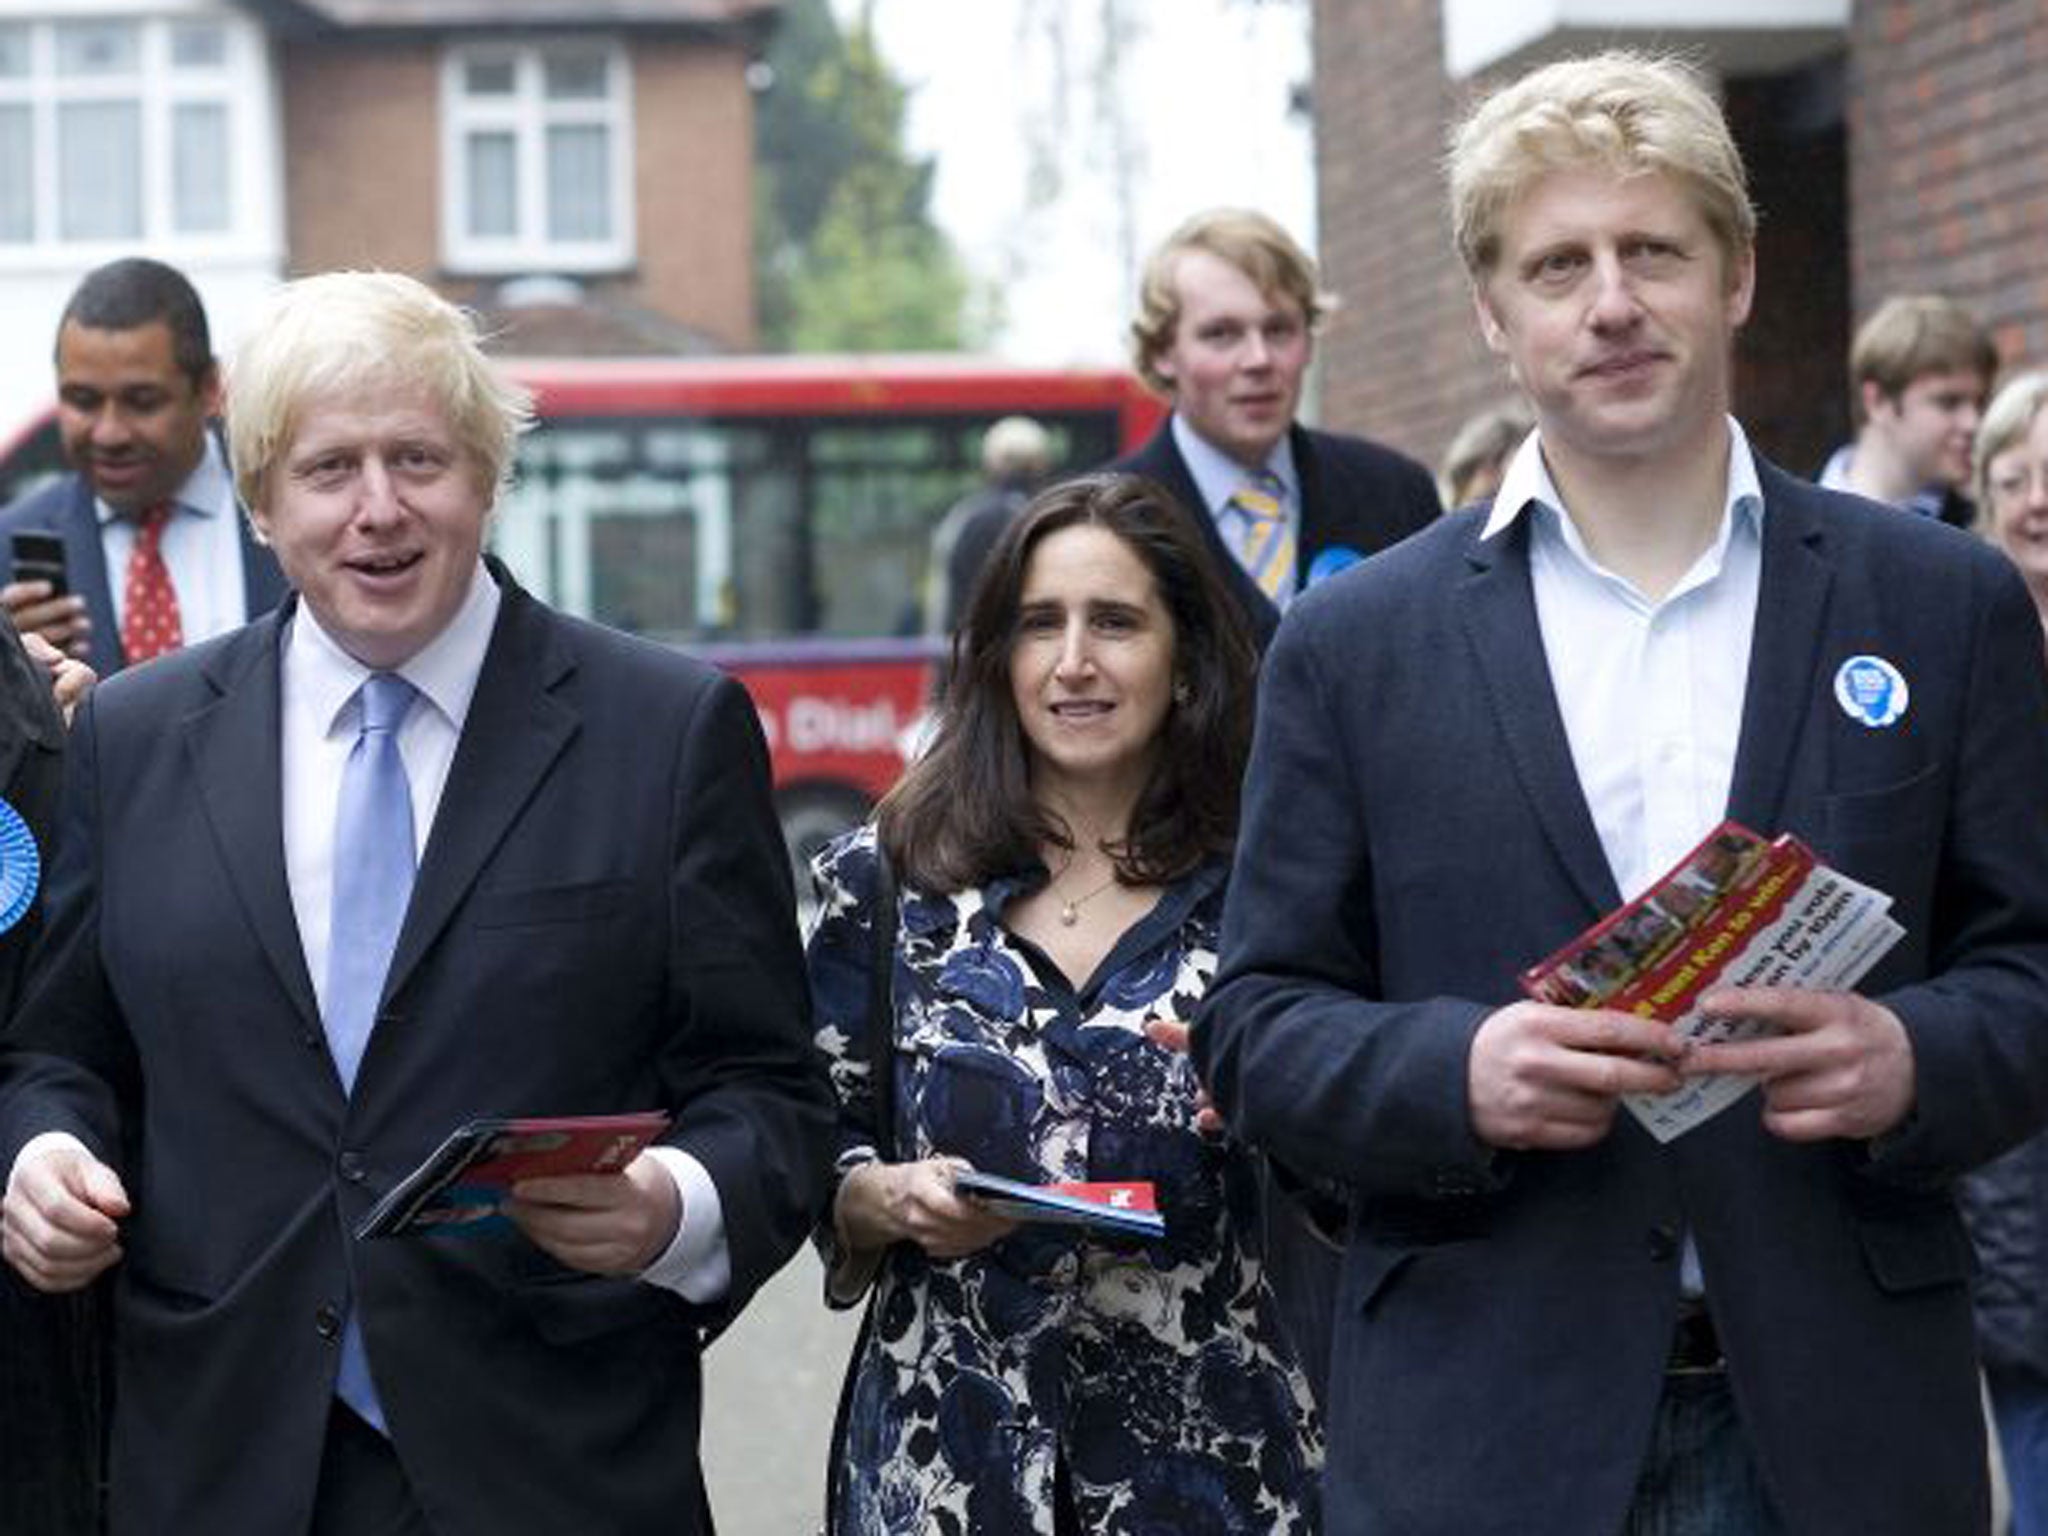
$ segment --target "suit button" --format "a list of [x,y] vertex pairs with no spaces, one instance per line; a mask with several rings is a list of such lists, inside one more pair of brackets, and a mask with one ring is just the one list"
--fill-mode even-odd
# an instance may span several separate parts
[[1669,1262],[1678,1254],[1680,1246],[1680,1233],[1674,1225],[1661,1224],[1650,1229],[1646,1239],[1647,1252],[1653,1262],[1662,1263]]
[[341,1330],[341,1316],[337,1309],[331,1305],[323,1304],[315,1310],[314,1319],[316,1331],[323,1340],[332,1341],[339,1337]]
[[354,1151],[343,1151],[338,1160],[338,1166],[342,1177],[350,1183],[362,1183],[367,1175],[362,1156]]

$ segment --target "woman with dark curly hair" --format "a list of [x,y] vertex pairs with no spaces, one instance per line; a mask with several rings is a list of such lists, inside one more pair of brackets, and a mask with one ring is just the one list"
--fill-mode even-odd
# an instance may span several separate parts
[[[1252,1172],[1243,1152],[1197,1131],[1201,1094],[1181,1049],[1185,1020],[1212,978],[1252,702],[1254,650],[1199,538],[1165,492],[1138,477],[1104,474],[1055,486],[1019,514],[992,555],[958,636],[935,737],[867,827],[834,844],[816,864],[820,914],[809,948],[814,1000],[842,1109],[842,1179],[832,1208],[828,1296],[843,1306],[880,1287],[852,1369],[832,1534],[1313,1531],[1321,1444],[1306,1383],[1276,1325],[1269,1286],[1239,1234],[1255,1230]],[[1030,1183],[1151,1181],[1166,1236],[1143,1240],[1003,1219],[954,1188],[967,1167]],[[889,1047],[877,1057],[867,1037],[877,921],[894,930]],[[876,1155],[875,1060],[889,1094],[896,1161]],[[878,844],[901,895],[884,899]]]

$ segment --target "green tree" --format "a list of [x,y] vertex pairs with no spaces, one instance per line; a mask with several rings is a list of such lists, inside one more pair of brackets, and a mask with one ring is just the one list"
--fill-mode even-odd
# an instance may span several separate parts
[[959,348],[979,339],[969,315],[973,291],[957,254],[930,217],[932,163],[907,155],[902,142],[906,92],[878,51],[867,7],[842,31],[825,0],[791,0],[767,57],[775,76],[757,117],[756,251],[762,334],[770,348],[802,351],[939,350]]

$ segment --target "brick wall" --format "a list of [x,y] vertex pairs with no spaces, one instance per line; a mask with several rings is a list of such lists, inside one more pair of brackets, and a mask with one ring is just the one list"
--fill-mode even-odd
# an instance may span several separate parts
[[1506,392],[1505,373],[1479,338],[1461,268],[1452,252],[1439,168],[1444,130],[1460,99],[1443,71],[1439,0],[1317,0],[1314,10],[1314,71],[1319,239],[1324,281],[1344,302],[1322,339],[1319,418],[1327,427],[1366,434],[1432,463],[1460,420]]
[[2048,364],[2048,90],[2048,9],[2037,0],[1857,0],[1850,30],[1849,103],[1850,262],[1856,314],[1860,317],[1893,292],[1943,291],[1973,308],[1995,331],[2006,363]]
[[[442,50],[438,41],[350,45],[325,41],[285,49],[280,83],[284,107],[287,232],[290,269],[295,274],[366,265],[408,272],[438,284],[465,302],[484,302],[492,285],[452,277],[441,269],[439,78]],[[744,81],[745,56],[739,49],[681,42],[639,41],[633,49],[635,265],[619,275],[591,279],[586,286],[599,298],[652,313],[651,335],[683,327],[731,350],[745,350],[756,340],[751,247],[752,103]]]
[[745,57],[739,50],[667,42],[641,45],[635,51],[634,88],[639,269],[629,297],[738,351],[756,343],[752,255],[753,103],[744,81]]
[[322,42],[283,48],[280,81],[283,115],[287,248],[290,273],[300,275],[335,269],[377,267],[433,278],[439,266],[439,205],[438,48],[423,43],[361,48]]

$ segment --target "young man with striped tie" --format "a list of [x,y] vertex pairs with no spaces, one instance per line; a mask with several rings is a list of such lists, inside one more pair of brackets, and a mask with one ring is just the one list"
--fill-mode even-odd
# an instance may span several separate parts
[[1386,548],[1434,519],[1440,509],[1431,477],[1422,466],[1374,442],[1301,427],[1295,419],[1317,329],[1335,301],[1318,289],[1315,263],[1275,221],[1257,211],[1225,208],[1198,213],[1179,227],[1149,258],[1142,277],[1139,314],[1131,326],[1135,366],[1143,378],[1172,402],[1171,419],[1141,448],[1111,467],[1154,478],[1182,501],[1210,539],[1263,649],[1292,595],[1324,573]]

